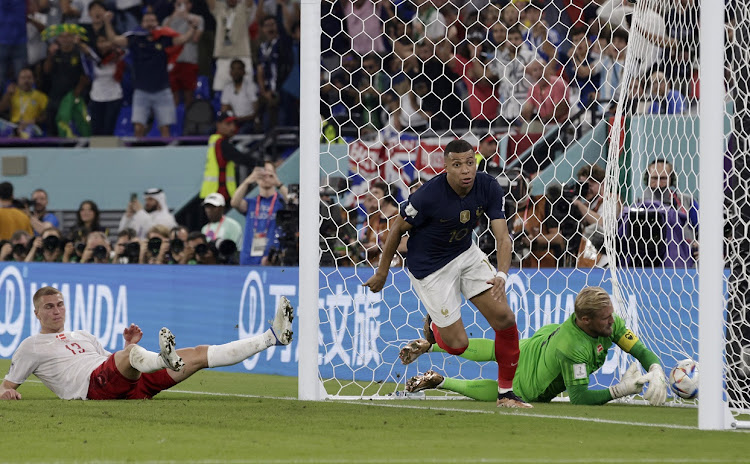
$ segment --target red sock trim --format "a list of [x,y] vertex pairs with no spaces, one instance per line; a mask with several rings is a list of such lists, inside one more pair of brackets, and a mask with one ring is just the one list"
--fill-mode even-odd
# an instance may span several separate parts
[[520,354],[518,338],[518,332],[516,324],[500,331],[495,331],[495,354],[498,365],[498,384],[499,388],[512,388],[513,378],[515,374]]
[[449,354],[458,356],[465,352],[469,345],[459,348],[455,348],[451,347],[444,342],[441,337],[437,326],[433,322],[431,325],[434,337],[438,346]]

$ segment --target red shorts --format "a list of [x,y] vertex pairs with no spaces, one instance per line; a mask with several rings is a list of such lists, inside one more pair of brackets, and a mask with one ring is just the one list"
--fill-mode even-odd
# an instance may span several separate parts
[[177,384],[169,375],[166,369],[151,373],[143,373],[137,381],[125,378],[115,365],[114,354],[94,370],[91,375],[87,398],[94,400],[129,399],[149,399],[158,393]]
[[184,90],[185,91],[194,91],[197,86],[197,80],[199,68],[197,64],[177,62],[169,74],[170,87],[174,91]]

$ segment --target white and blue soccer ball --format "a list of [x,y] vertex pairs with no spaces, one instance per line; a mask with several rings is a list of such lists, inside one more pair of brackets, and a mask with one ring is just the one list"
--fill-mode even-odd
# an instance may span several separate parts
[[697,398],[698,394],[699,374],[698,363],[690,359],[686,359],[679,362],[676,367],[672,369],[669,379],[670,387],[674,394],[684,399],[693,399]]

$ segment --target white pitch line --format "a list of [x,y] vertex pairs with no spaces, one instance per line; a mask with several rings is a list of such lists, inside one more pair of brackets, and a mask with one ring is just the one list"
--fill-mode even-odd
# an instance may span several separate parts
[[[569,420],[605,424],[634,426],[641,427],[662,428],[680,430],[698,430],[697,426],[689,426],[672,424],[637,422],[632,422],[616,420],[585,417],[553,415],[549,414],[537,414],[529,411],[521,413],[522,412],[499,409],[495,410],[481,410],[441,407],[397,404],[387,404],[382,402],[363,401],[342,401],[338,403],[376,407],[431,410],[445,412],[456,412],[474,414],[494,414],[529,417],[536,418]],[[293,401],[298,401],[297,397],[281,397],[247,394],[225,393],[168,389],[160,393],[178,393],[208,396],[269,399]],[[739,432],[750,433],[750,430],[735,430]],[[708,462],[729,462],[727,461],[704,461]],[[486,461],[490,462],[507,462],[505,461]],[[29,381],[36,383],[42,383],[38,381]],[[567,461],[553,461],[562,463]],[[264,461],[251,461],[255,462],[266,462]]]

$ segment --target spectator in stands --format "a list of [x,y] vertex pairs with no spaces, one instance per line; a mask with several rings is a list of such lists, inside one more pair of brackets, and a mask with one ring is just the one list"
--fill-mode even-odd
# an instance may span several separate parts
[[210,241],[215,241],[221,239],[226,239],[231,240],[240,247],[242,243],[242,226],[234,219],[225,215],[225,208],[226,204],[224,196],[218,193],[212,193],[207,196],[203,202],[205,213],[208,219],[208,223],[201,228],[201,233]]
[[[238,59],[244,62],[246,69],[254,69],[251,54],[250,39],[248,33],[248,29],[251,23],[255,21],[261,13],[262,9],[256,6],[254,0],[229,0],[225,2],[214,0],[206,0],[210,11],[216,21],[216,30],[214,48],[214,53],[216,69],[213,82],[213,91],[221,91],[232,82],[230,74],[230,65],[233,60]],[[255,18],[252,22],[251,15]]]
[[658,158],[650,162],[644,175],[645,188],[643,194],[643,201],[656,203],[674,208],[680,213],[685,215],[687,222],[684,232],[685,237],[694,249],[697,249],[699,204],[689,193],[678,191],[676,184],[676,176],[672,163],[662,158]]
[[673,41],[664,59],[665,73],[676,89],[683,93],[687,93],[690,79],[692,78],[694,63],[698,51],[699,37],[699,9],[696,0],[681,0],[671,3],[671,7],[667,10],[665,20],[668,35]]
[[164,225],[158,224],[151,227],[148,231],[145,239],[142,239],[140,248],[141,248],[140,264],[175,264],[171,261],[170,246],[170,229]]
[[639,47],[631,47],[630,51],[634,59],[634,63],[640,64],[632,74],[646,78],[653,69],[662,59],[664,47],[672,47],[676,46],[676,41],[668,36],[665,22],[662,12],[663,7],[662,2],[646,2],[639,15],[633,15],[633,20],[630,31],[631,43],[638,43]]
[[35,234],[35,235],[39,235],[46,229],[50,227],[59,228],[60,226],[58,218],[52,213],[47,210],[48,202],[48,197],[47,192],[43,189],[37,189],[32,192],[30,210],[30,221]]
[[258,116],[262,119],[264,131],[276,126],[279,121],[286,122],[286,106],[291,102],[283,101],[282,85],[291,71],[293,64],[291,54],[287,52],[291,49],[291,40],[282,27],[280,32],[276,17],[266,15],[261,24],[264,40],[260,45],[256,63],[256,76],[259,93]]
[[106,232],[105,228],[100,225],[100,212],[96,203],[90,200],[84,200],[79,206],[76,217],[76,223],[68,233],[68,238],[75,242],[85,241],[86,237],[92,232]]
[[226,85],[221,94],[221,111],[228,114],[230,112],[234,114],[234,122],[238,128],[238,132],[242,134],[248,134],[254,132],[256,128],[257,109],[258,99],[258,89],[254,80],[246,71],[245,64],[242,60],[236,59],[231,62],[230,74],[232,78],[232,82]]
[[350,38],[352,49],[362,56],[372,52],[383,54],[386,50],[383,38],[384,21],[393,16],[393,5],[389,2],[375,2],[368,0],[344,0],[343,5],[347,32]]
[[[585,185],[584,194],[578,197],[573,201],[573,205],[580,211],[582,217],[581,221],[584,228],[591,226],[593,228],[602,228],[604,224],[602,216],[604,204],[603,194],[604,192],[604,180],[606,176],[605,169],[598,165],[595,164],[591,165],[584,165],[578,171],[576,176],[581,185]],[[620,208],[618,206],[617,214]]]
[[142,0],[115,0],[116,10],[115,14],[116,30],[120,33],[136,29],[141,22],[142,12]]
[[430,117],[430,128],[438,133],[453,128],[462,128],[468,126],[468,119],[463,111],[463,101],[456,84],[460,82],[461,77],[451,69],[450,63],[453,58],[452,51],[453,46],[449,40],[443,40],[433,47],[431,41],[424,41],[417,46],[418,53],[427,52],[422,68],[422,72],[427,81],[429,92],[422,98],[421,107]]
[[176,123],[176,116],[174,100],[169,88],[168,61],[166,48],[185,44],[191,40],[198,26],[188,20],[190,30],[174,38],[157,29],[159,25],[156,14],[147,12],[142,16],[141,31],[127,35],[116,35],[112,26],[112,13],[108,12],[105,16],[105,25],[108,40],[122,48],[128,48],[131,55],[134,78],[133,110],[132,119],[135,137],[142,137],[146,135],[146,126],[151,111],[153,111],[162,137],[169,137],[169,126]]
[[485,56],[486,38],[486,32],[482,27],[472,26],[467,33],[467,40],[459,47],[458,52],[450,61],[453,72],[461,76],[468,92],[468,101],[472,125],[476,127],[489,127],[490,123],[497,118],[499,107],[499,101],[496,96],[494,83],[487,78],[485,71],[487,65]]
[[[41,76],[41,64],[45,59],[47,51],[47,45],[46,41],[42,39],[41,34],[49,23],[47,14],[41,13],[40,8],[39,1],[35,0],[28,0],[28,12],[26,22],[27,40],[28,67],[34,70],[35,77]],[[2,80],[2,76],[0,76],[0,81]]]
[[414,80],[411,88],[407,88],[400,96],[399,104],[396,109],[392,122],[397,131],[412,131],[416,133],[421,133],[428,129],[431,118],[431,115],[426,112],[423,106],[424,99],[430,90],[430,82],[425,76],[421,75]]
[[584,27],[574,27],[570,33],[570,40],[573,45],[568,52],[569,56],[565,57],[565,73],[574,91],[577,95],[577,106],[583,109],[587,109],[596,102],[597,91],[600,83],[601,63],[598,55],[592,51],[590,42],[587,36],[587,29]]
[[552,213],[552,206],[546,195],[531,196],[528,190],[528,179],[519,171],[508,171],[506,175],[510,181],[510,185],[507,203],[510,207],[508,213],[508,228],[513,240],[513,260],[518,263],[522,268],[531,270],[546,267],[557,267],[565,243],[563,237],[559,233],[559,223]]
[[679,114],[684,112],[687,106],[686,99],[678,90],[674,89],[669,81],[663,72],[656,70],[651,75],[651,102],[647,110],[647,114]]
[[86,42],[90,45],[96,44],[98,36],[103,36],[106,38],[105,22],[104,17],[107,11],[105,4],[100,0],[92,0],[88,5],[88,12],[91,22],[82,26],[86,31],[88,40]]
[[[80,113],[85,110],[84,102],[85,92],[89,82],[82,65],[84,56],[82,48],[78,45],[79,37],[70,32],[62,32],[49,46],[48,53],[43,65],[43,71],[48,87],[48,96],[47,117],[50,135],[72,136],[70,123],[75,113],[77,123],[84,125],[78,131],[84,131],[88,122]],[[64,114],[57,115],[64,100],[65,102]]]
[[522,13],[523,23],[527,28],[523,35],[524,40],[523,45],[525,49],[531,52],[535,55],[547,61],[555,58],[557,54],[557,48],[560,44],[562,40],[559,33],[554,28],[550,28],[546,20],[542,19],[542,14],[545,4],[539,0],[531,0],[526,6]]
[[31,234],[33,233],[30,221],[29,216],[19,209],[15,207],[13,194],[14,192],[13,185],[7,181],[0,183],[0,240],[9,240],[15,232],[21,230]]
[[534,58],[535,54],[523,47],[523,36],[518,24],[508,28],[506,40],[493,60],[489,63],[489,77],[492,81],[497,82],[497,88],[498,98],[501,103],[500,108],[500,121],[506,125],[516,124],[521,113],[521,106],[526,99],[531,83],[524,78],[525,68]]
[[14,134],[21,137],[37,136],[42,135],[42,127],[46,118],[46,111],[48,103],[48,97],[42,92],[34,88],[34,77],[31,68],[22,68],[18,74],[18,84],[9,84],[0,102],[0,113],[10,110],[10,122],[15,125]]
[[111,262],[111,245],[105,233],[100,231],[93,231],[87,236],[85,249],[82,254],[80,262],[85,263],[106,264]]
[[[365,204],[368,213],[368,217],[363,229],[360,241],[363,245],[365,252],[365,258],[370,265],[377,267],[389,231],[399,211],[398,204],[392,194],[389,185],[383,182],[377,182],[372,184],[365,198]],[[392,265],[400,265],[401,258],[397,253],[394,258]],[[405,249],[407,237],[402,237],[402,244]]]
[[68,23],[72,23],[84,25],[91,25],[91,18],[89,15],[89,9],[88,7],[92,0],[60,0],[60,4],[63,22]]
[[120,82],[124,71],[123,52],[119,49],[115,48],[112,42],[105,36],[98,35],[96,39],[96,56],[94,60],[92,86],[91,84],[89,113],[91,117],[91,129],[93,135],[101,136],[112,135],[116,126],[123,98],[123,90]]
[[543,132],[544,125],[551,122],[560,124],[566,121],[569,115],[568,92],[568,87],[566,82],[559,74],[557,61],[553,61],[546,64],[539,60],[534,60],[527,67],[526,71],[528,79],[534,83],[528,92],[527,98],[521,110],[521,115],[527,124],[526,129],[528,133],[536,133]]
[[[276,219],[277,212],[285,207],[284,198],[277,189],[282,186],[276,174],[272,164],[268,163],[262,168],[255,168],[249,176],[240,184],[232,197],[231,206],[235,208],[241,213],[246,215],[246,222],[240,260],[240,265],[268,265],[269,253],[272,248],[280,249],[277,232]],[[251,184],[258,182],[258,195],[254,197],[245,197]]]
[[[181,34],[192,32],[189,40],[185,43],[181,52],[169,73],[170,84],[176,105],[180,104],[180,94],[185,108],[189,107],[193,100],[193,96],[197,86],[198,72],[198,43],[204,29],[204,22],[202,17],[191,13],[192,5],[191,0],[176,0],[174,4],[174,12],[164,20],[163,25],[172,29]],[[192,25],[196,26],[193,30]]]
[[618,29],[612,32],[611,40],[607,47],[603,50],[601,57],[602,71],[602,81],[598,93],[598,99],[605,113],[614,113],[616,109],[616,103],[619,99],[621,90],[620,87],[623,80],[628,39],[628,32],[622,29]]
[[68,254],[73,253],[73,243],[62,241],[62,235],[58,229],[54,227],[48,227],[38,236],[33,240],[32,245],[25,259],[26,262],[63,262],[63,250],[67,247]]
[[11,79],[10,76],[16,76],[28,62],[26,42],[27,44],[26,18],[27,12],[26,7],[27,1],[11,0],[0,0],[0,35],[0,87],[6,79]]
[[24,262],[33,239],[31,235],[25,231],[19,230],[13,233],[9,241],[2,241],[4,242],[0,248],[0,261],[5,261]]
[[390,80],[387,75],[381,68],[381,59],[375,52],[365,55],[362,60],[363,78],[359,80],[358,88],[363,117],[362,126],[378,130],[384,127],[386,123],[385,109],[382,103],[382,98],[390,87]]
[[408,25],[407,30],[408,35],[416,44],[425,37],[435,43],[447,37],[447,22],[437,7],[445,3],[444,1],[438,2],[434,0],[414,0],[417,7],[416,15]]
[[177,225],[174,216],[171,214],[167,205],[166,194],[159,188],[152,188],[144,191],[144,204],[142,207],[137,198],[133,198],[128,204],[125,212],[121,218],[119,225],[118,230],[123,230],[127,228],[131,228],[135,230],[138,237],[142,238],[146,236],[151,228],[157,225],[165,226],[167,230],[166,237],[169,238],[169,230]]

